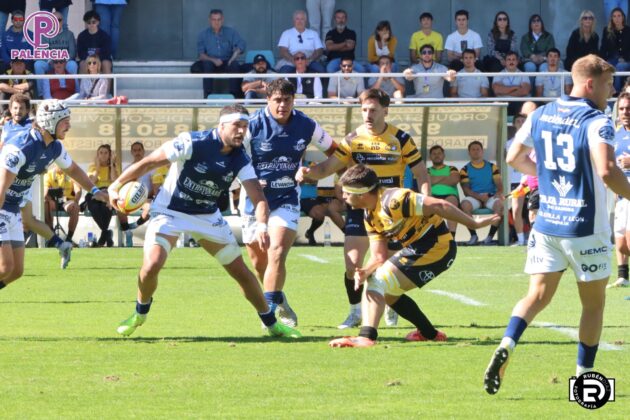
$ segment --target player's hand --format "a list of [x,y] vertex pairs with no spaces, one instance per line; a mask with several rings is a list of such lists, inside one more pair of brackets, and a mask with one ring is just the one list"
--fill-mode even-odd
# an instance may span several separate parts
[[120,210],[117,205],[117,202],[119,198],[118,190],[110,188],[112,187],[110,186],[107,191],[109,204],[111,207],[119,211]]
[[366,270],[362,268],[357,268],[355,269],[354,278],[354,291],[359,290],[362,285],[366,280],[368,276],[368,274]]
[[497,223],[501,220],[502,216],[497,214],[494,214],[490,217],[475,221],[475,225],[472,229],[479,229],[492,224]]
[[310,171],[310,169],[306,167],[300,167],[297,172],[295,178],[298,183],[306,182],[305,181]]
[[256,239],[261,250],[265,251],[268,249],[270,241],[268,231],[268,226],[263,223],[257,223],[255,234]]

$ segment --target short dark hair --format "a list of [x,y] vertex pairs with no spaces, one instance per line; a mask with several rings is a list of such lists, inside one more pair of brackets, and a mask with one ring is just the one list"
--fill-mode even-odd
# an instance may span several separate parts
[[145,150],[145,148],[142,142],[140,141],[136,141],[131,144],[130,149],[133,149],[134,146],[138,145],[142,147],[142,150]]
[[458,16],[463,15],[468,19],[469,19],[469,13],[468,11],[464,9],[460,9],[455,12],[455,20]]
[[438,144],[437,144],[433,146],[429,149],[429,154],[430,154],[435,150],[441,150],[444,154],[444,150],[442,146]]
[[383,56],[379,56],[377,62],[380,66],[380,62],[383,58],[387,58],[385,59],[389,60],[390,64],[392,63],[392,58],[390,56],[386,55],[381,55]]
[[218,9],[214,8],[216,9],[211,9],[209,15],[209,16],[214,14],[218,14],[223,15],[223,11],[220,9]]
[[339,13],[341,13],[345,15],[347,19],[347,12],[343,9],[339,9],[335,10],[335,11],[333,15],[334,16]]
[[549,53],[557,53],[559,57],[561,56],[561,52],[557,48],[553,47],[555,48],[551,48],[546,52],[545,56],[548,57]]
[[83,20],[86,24],[89,20],[95,19],[100,22],[101,21],[101,17],[100,16],[96,11],[92,10],[90,10],[83,15]]
[[295,96],[295,89],[294,85],[285,79],[276,79],[267,85],[266,95],[269,99],[275,93],[279,93],[283,95]]
[[509,56],[516,56],[517,59],[519,59],[519,54],[515,51],[509,50],[511,51],[508,51],[505,55],[506,59]]
[[359,96],[359,102],[362,103],[366,100],[372,99],[377,100],[379,104],[383,107],[389,107],[390,103],[390,98],[387,93],[380,89],[371,88],[363,91]]
[[220,112],[219,116],[221,117],[222,116],[231,114],[236,113],[241,113],[249,116],[249,112],[243,105],[239,104],[231,104],[223,107]]
[[374,170],[363,164],[358,164],[349,168],[340,179],[340,183],[344,186],[365,187],[372,188],[371,193],[376,193],[378,188],[373,188],[379,184],[379,179]]
[[428,44],[424,44],[420,47],[420,51],[425,50],[423,49],[428,48],[433,52],[435,52],[435,47],[434,49],[433,45],[426,43]]
[[463,59],[463,55],[468,53],[469,54],[473,54],[473,55],[476,59],[476,51],[473,49],[468,48],[462,51],[462,57]]
[[469,151],[473,145],[479,145],[482,149],[483,151],[483,145],[480,141],[476,140],[475,140],[471,142],[470,142],[467,147]]
[[29,113],[31,109],[30,100],[29,96],[25,95],[21,93],[14,93],[9,99],[9,109],[11,106],[11,104],[15,102],[24,104]]
[[423,12],[419,17],[419,20],[421,20],[425,18],[429,18],[429,19],[433,20],[433,15],[431,13],[427,12]]

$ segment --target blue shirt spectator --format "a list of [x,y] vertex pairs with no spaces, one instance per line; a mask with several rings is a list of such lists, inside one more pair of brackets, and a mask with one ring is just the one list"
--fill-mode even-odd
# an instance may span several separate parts
[[213,27],[208,27],[199,34],[197,40],[197,51],[199,55],[203,54],[226,61],[230,60],[235,50],[238,49],[239,53],[245,51],[247,45],[235,29],[221,25],[216,32]]
[[[2,61],[7,65],[11,60],[11,50],[28,50],[32,52],[33,48],[27,41],[23,33],[23,27],[25,18],[23,11],[16,11],[12,15],[12,26],[4,32],[1,50]],[[29,29],[28,33],[31,38],[33,38],[33,34]]]

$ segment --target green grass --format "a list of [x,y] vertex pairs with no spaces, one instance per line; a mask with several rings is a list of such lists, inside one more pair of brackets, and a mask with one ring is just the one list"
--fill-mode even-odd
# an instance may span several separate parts
[[[185,417],[316,418],[544,418],[600,416],[626,419],[630,392],[629,312],[628,290],[609,290],[603,341],[621,344],[622,351],[599,351],[596,369],[617,381],[617,400],[594,413],[568,402],[568,380],[575,370],[576,342],[559,332],[535,326],[527,329],[511,363],[501,392],[489,397],[482,388],[482,374],[503,332],[513,306],[527,289],[527,278],[522,272],[524,248],[460,248],[455,265],[422,290],[410,293],[428,315],[449,337],[448,343],[405,343],[404,336],[413,328],[403,319],[396,328],[380,328],[379,345],[369,349],[329,349],[328,340],[340,335],[335,326],[346,317],[347,305],[342,281],[343,261],[341,248],[294,248],[289,255],[286,293],[298,315],[304,339],[297,342],[270,339],[261,332],[259,318],[218,264],[199,249],[175,249],[162,273],[149,320],[129,340],[116,337],[115,326],[133,312],[137,271],[141,262],[141,249],[76,249],[69,270],[60,271],[55,250],[27,250],[25,277],[0,292],[0,369],[0,418],[180,418]],[[553,302],[536,320],[576,328],[580,310],[575,281],[567,272]],[[427,292],[428,288],[458,293],[487,304],[479,307],[465,305],[447,297]],[[302,254],[315,255],[328,263],[309,262]]]

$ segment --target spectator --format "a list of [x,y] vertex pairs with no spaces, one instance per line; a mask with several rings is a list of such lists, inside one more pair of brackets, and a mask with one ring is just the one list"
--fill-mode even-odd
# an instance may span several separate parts
[[[500,73],[505,73],[505,76],[501,76],[495,77],[492,84],[492,88],[496,97],[525,97],[529,96],[531,89],[529,78],[518,74],[522,72],[517,68],[518,64],[518,53],[511,51],[506,56],[506,68]],[[520,108],[519,102],[510,101],[508,108],[508,115],[515,115]]]
[[606,16],[610,16],[614,8],[620,8],[627,17],[628,13],[628,3],[630,3],[626,0],[605,0],[603,1],[604,11],[604,15]]
[[[66,67],[64,72],[59,74],[76,74],[78,70],[78,65],[75,59],[77,55],[76,44],[74,34],[64,25],[62,31],[56,36],[52,38],[48,38],[44,37],[44,42],[48,43],[48,50],[65,50],[68,54],[68,60],[63,60]],[[34,66],[35,74],[45,74],[54,70],[53,60],[36,60]],[[39,95],[45,99],[51,99],[50,86],[50,79],[36,79],[37,87]],[[60,23],[64,22],[64,18],[61,12],[55,10],[54,14]],[[61,100],[66,98],[57,98]]]
[[596,19],[594,13],[589,10],[583,10],[578,21],[578,28],[573,31],[569,39],[566,51],[565,67],[569,72],[573,64],[577,59],[590,54],[594,54],[599,55],[599,37],[596,31]]
[[[405,82],[403,78],[395,77],[376,76],[369,79],[368,84],[370,89],[379,89],[383,91],[393,98],[403,98],[405,94]],[[379,58],[378,62],[379,68],[379,73],[392,73],[392,62],[389,56],[386,55]]]
[[[46,84],[47,88],[42,96],[43,99],[49,99],[53,98],[62,100],[66,99],[79,92],[78,85],[75,78],[65,78],[63,79],[54,79],[46,80]],[[61,75],[65,74],[68,75],[66,60],[53,60],[53,70],[47,73],[50,74]]]
[[[5,0],[0,3],[0,40],[2,40],[6,29],[9,16],[9,14],[15,10],[22,10],[22,11],[26,9],[26,0]],[[4,69],[0,67],[0,71],[3,71]]]
[[78,223],[80,210],[79,203],[81,196],[81,187],[77,184],[56,165],[52,165],[46,173],[44,177],[44,192],[46,212],[45,217],[46,224],[52,229],[55,212],[60,211],[64,211],[69,214],[68,229],[66,240],[71,242]]
[[[118,177],[118,172],[115,161],[116,160],[109,144],[104,144],[98,147],[94,162],[89,165],[87,173],[91,181],[102,191],[106,191],[108,186]],[[112,216],[112,209],[105,203],[94,198],[92,194],[88,193],[85,198],[88,208],[101,233],[96,245],[100,247],[105,245],[108,247],[113,247],[113,235],[109,227]]]
[[[460,171],[460,183],[465,196],[461,203],[461,208],[467,215],[472,215],[474,210],[481,208],[491,209],[493,213],[500,215],[503,214],[503,190],[501,176],[498,167],[494,164],[484,159],[484,152],[482,143],[478,141],[472,141],[468,146],[468,152],[471,159]],[[484,245],[489,245],[498,229],[499,221],[491,226],[489,234],[483,241]],[[476,245],[478,242],[478,236],[475,230],[469,229],[471,237],[466,245]]]
[[293,13],[293,27],[284,31],[281,35],[278,45],[281,58],[275,67],[281,73],[291,73],[295,72],[295,68],[294,55],[299,52],[306,55],[307,59],[307,67],[310,71],[318,73],[325,73],[325,67],[317,61],[322,57],[324,49],[321,39],[318,33],[311,29],[306,29],[306,22],[307,18],[306,13],[302,10],[298,10]]
[[[469,98],[487,97],[489,94],[489,81],[488,77],[481,75],[476,76],[458,76],[451,84],[450,93],[452,97]],[[471,49],[467,49],[462,52],[462,57],[464,68],[458,72],[458,74],[469,73],[481,73],[480,70],[475,67],[476,59],[475,51]]]
[[469,14],[467,10],[458,10],[455,14],[455,21],[457,29],[447,37],[445,44],[445,48],[447,52],[448,64],[449,68],[458,71],[463,68],[463,64],[461,60],[463,51],[467,49],[475,49],[476,57],[480,57],[481,49],[483,45],[480,35],[476,32],[468,28]]
[[483,60],[483,68],[488,72],[499,72],[505,68],[505,56],[510,51],[517,51],[518,45],[518,38],[510,26],[510,22],[509,15],[503,11],[499,11],[495,16],[493,27],[488,34],[487,41],[487,49],[488,53]]
[[[326,72],[333,73],[340,70],[340,63],[343,58],[350,58],[354,62],[355,58],[356,36],[355,31],[351,30],[346,27],[347,21],[347,14],[344,10],[340,9],[334,13],[335,27],[326,34],[325,45],[327,51],[328,63],[326,67]],[[360,63],[354,63],[354,69],[360,73],[366,72],[364,68]]]
[[307,57],[305,53],[301,52],[298,52],[293,56],[295,65],[295,73],[299,76],[293,77],[288,77],[289,82],[294,86],[296,95],[302,95],[307,98],[323,98],[323,90],[321,80],[319,77],[305,77],[300,75],[309,73],[307,66]]
[[118,48],[120,31],[119,28],[123,10],[127,4],[127,0],[93,0],[94,4],[94,9],[99,15],[101,19],[100,28],[110,36],[111,40],[111,53],[113,58],[118,58]]
[[[437,63],[433,60],[435,51],[431,45],[426,44],[421,47],[421,60],[419,64],[415,64],[410,68],[404,70],[403,74],[408,81],[413,81],[415,91],[415,95],[407,95],[407,97],[420,98],[440,98],[444,97],[443,91],[444,85],[444,80],[453,81],[456,73],[454,70],[449,70],[444,65]],[[433,73],[447,73],[446,77],[431,77],[426,75]]]
[[[60,24],[62,24],[64,32],[68,30],[68,24],[67,22],[68,18],[69,8],[72,3],[72,0],[39,0],[40,10],[44,11],[53,12],[54,8],[55,14],[58,13],[62,16],[62,20],[59,20]],[[72,55],[71,58],[75,58]]]
[[[630,70],[630,28],[626,23],[626,16],[621,8],[615,8],[611,13],[609,23],[603,30],[602,40],[600,53],[601,57],[614,66],[617,71],[626,71]],[[616,77],[614,83],[615,91],[620,92],[625,77]]]
[[[441,145],[434,145],[429,150],[429,156],[433,166],[428,168],[431,184],[431,196],[445,200],[459,208],[459,192],[457,187],[460,181],[460,174],[457,168],[444,163],[445,157],[445,152]],[[455,237],[457,226],[457,222],[450,220],[446,222],[451,233]]]
[[[540,75],[535,77],[536,97],[559,97],[563,94],[569,94],[571,90],[573,83],[570,75],[567,75],[564,80],[564,90],[560,76],[545,75],[545,76]],[[560,59],[560,52],[557,48],[552,48],[547,51],[546,57],[547,67],[547,72],[565,72]]]
[[10,68],[4,73],[10,77],[0,82],[0,91],[3,95],[3,99],[9,99],[11,95],[18,93],[24,94],[31,99],[35,98],[34,89],[34,81],[29,79],[23,79],[19,77],[21,76],[33,74],[26,69],[26,65],[25,61],[19,58],[16,58],[10,61]]
[[[365,89],[363,78],[351,77],[331,77],[329,82],[328,91],[328,98],[357,98]],[[349,58],[341,58],[341,71],[336,74],[347,74],[356,73],[353,68],[354,64],[353,59]]]
[[421,31],[414,32],[411,37],[409,48],[410,65],[419,63],[421,56],[421,47],[426,44],[428,44],[432,46],[435,52],[434,59],[437,63],[441,61],[442,52],[444,48],[442,35],[432,29],[433,19],[432,13],[424,12],[419,17]]
[[[230,27],[223,26],[224,20],[224,16],[222,10],[216,9],[211,9],[209,16],[209,27],[205,29],[198,35],[197,42],[197,47],[198,57],[201,62],[204,73],[240,73],[240,66],[237,60],[238,56],[245,50],[246,44],[237,31]],[[235,98],[240,96],[240,81],[234,77],[229,80],[230,92]],[[203,80],[204,98],[213,92],[213,78],[206,78]]]
[[373,34],[369,37],[367,46],[368,56],[368,61],[370,64],[370,73],[378,73],[380,69],[379,59],[383,56],[389,56],[394,72],[398,72],[398,67],[395,61],[395,54],[397,43],[397,38],[393,35],[389,21],[379,21]]
[[[121,230],[126,231],[131,229],[132,230],[140,226],[150,219],[149,212],[151,200],[147,200],[141,208],[142,212],[139,218],[135,222],[131,223],[128,222],[128,216],[120,212],[117,212],[117,216],[120,222]],[[140,161],[145,155],[145,149],[143,143],[139,141],[137,141],[131,144],[130,150],[133,160],[132,164]],[[137,181],[144,185],[149,193],[153,190],[152,179],[153,174],[150,172],[141,176]]]
[[[547,50],[555,47],[555,41],[553,35],[545,30],[544,24],[540,15],[534,13],[529,20],[529,30],[521,39],[521,44],[520,48],[523,61],[524,72],[529,72],[546,71],[545,59]],[[533,84],[533,76],[532,81]]]
[[245,96],[245,100],[260,99],[266,99],[266,86],[276,78],[267,78],[259,77],[259,75],[266,74],[276,74],[269,69],[269,64],[263,54],[257,54],[253,60],[253,69],[248,73],[253,75],[245,77],[241,85],[241,89]]
[[335,9],[335,0],[306,0],[306,7],[310,24],[310,29],[315,31],[322,40],[328,34],[331,29],[331,25],[333,16],[333,12]]
[[98,13],[94,11],[89,11],[84,14],[83,19],[86,29],[79,34],[77,40],[77,54],[80,60],[79,67],[79,72],[82,74],[88,73],[87,65],[86,61],[89,56],[96,55],[100,58],[101,64],[101,69],[102,73],[108,74],[112,72],[111,38],[106,32],[99,28],[100,21],[100,17]]
[[[80,82],[80,89],[79,93],[75,94],[68,98],[71,100],[81,99],[92,100],[100,100],[107,99],[109,96],[108,92],[109,80],[105,78],[93,77],[95,78],[82,78]],[[101,61],[98,55],[94,54],[89,56],[86,61],[87,69],[88,67],[88,74],[98,76],[101,72]]]
[[[27,42],[26,38],[23,33],[23,28],[25,20],[25,16],[23,10],[13,10],[11,14],[12,25],[4,32],[1,44],[1,55],[4,67],[5,69],[12,60],[11,53],[12,50],[26,50],[33,51],[33,46]],[[32,31],[28,30],[29,35],[33,40],[33,35]],[[32,71],[32,65],[27,64],[28,69]]]
[[0,136],[0,148],[14,131],[29,130],[32,126],[32,120],[29,114],[31,109],[30,98],[22,93],[17,93],[12,95],[9,100],[8,112],[9,114],[2,119],[2,132]]
[[[526,245],[524,230],[524,226],[523,211],[525,207],[525,194],[513,194],[511,197],[511,208],[514,230],[516,234],[516,243],[518,246],[522,246]],[[511,166],[508,166],[508,173],[511,191],[517,190],[521,185],[523,174],[519,172]],[[525,114],[518,114],[514,116],[513,125],[515,134],[519,130],[524,123],[527,117]],[[505,143],[505,152],[507,153],[514,140],[514,135]]]

